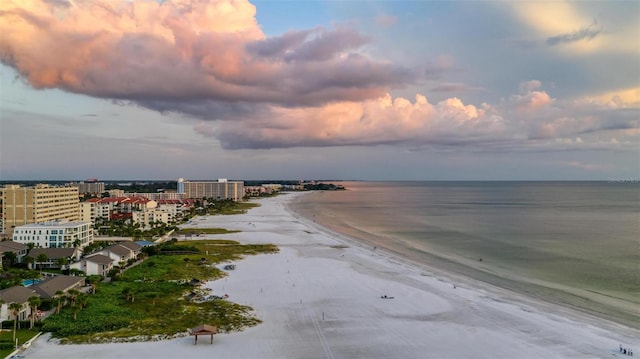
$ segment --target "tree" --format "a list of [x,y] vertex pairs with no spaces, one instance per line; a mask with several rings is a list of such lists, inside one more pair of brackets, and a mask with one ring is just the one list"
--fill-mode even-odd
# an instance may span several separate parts
[[31,309],[31,318],[30,329],[33,329],[35,323],[35,319],[38,307],[42,302],[41,298],[38,296],[33,296],[28,299],[29,305]]
[[46,262],[49,260],[48,256],[44,253],[40,253],[36,258],[36,260],[39,265],[41,272],[43,267],[44,262]]
[[55,292],[55,294],[54,298],[58,300],[57,301],[56,314],[59,314],[62,306],[62,301],[64,297],[64,292],[63,292],[59,290]]
[[132,303],[133,303],[135,298],[133,289],[129,287],[122,289],[122,294],[126,295],[125,296],[125,301],[129,301]]
[[22,303],[13,302],[11,303],[10,303],[8,308],[9,310],[12,314],[14,318],[13,340],[13,343],[15,343],[16,339],[17,326],[18,316],[22,308]]
[[24,256],[23,262],[28,266],[26,267],[31,267],[31,263],[32,265],[34,262],[34,258],[30,256],[26,256],[25,258]]
[[79,291],[75,289],[72,289],[67,292],[67,298],[69,299],[71,307],[72,306],[74,306],[77,298],[80,293]]
[[74,320],[78,319],[77,318],[77,312],[85,307],[87,303],[88,297],[85,293],[79,293],[76,299],[72,304],[71,307],[73,310],[74,315],[73,316]]
[[94,295],[96,293],[98,284],[102,279],[102,276],[98,275],[91,275],[86,278],[86,282],[90,284],[92,288],[91,291]]
[[59,269],[64,269],[64,268],[69,262],[68,258],[62,257],[56,260],[56,264],[61,268]]
[[3,258],[3,262],[2,264],[5,269],[6,269],[12,266],[15,262],[17,258],[17,256],[14,252],[8,251],[3,253],[2,258]]

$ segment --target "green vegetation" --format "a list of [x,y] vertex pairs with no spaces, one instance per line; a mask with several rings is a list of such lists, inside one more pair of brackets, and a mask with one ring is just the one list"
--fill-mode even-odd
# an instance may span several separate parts
[[345,190],[344,186],[340,185],[336,185],[331,183],[328,184],[324,183],[317,183],[313,184],[304,184],[304,189],[307,190],[317,190],[326,191],[341,190]]
[[0,281],[0,290],[8,288],[14,286],[18,285],[22,285],[22,280],[36,279],[40,279],[41,275],[39,271],[35,270],[31,270],[19,268],[15,267],[9,268],[5,268],[2,279]]
[[196,215],[230,215],[246,213],[249,209],[260,206],[259,204],[250,202],[236,202],[230,199],[222,200],[205,199],[201,200],[196,200],[193,207],[189,212],[185,214],[183,220],[186,221],[190,218]]
[[176,232],[173,233],[177,235],[210,234],[226,234],[242,232],[239,230],[229,230],[222,228],[194,228],[192,229],[181,229]]
[[[13,340],[13,329],[5,329],[0,331],[0,358],[4,358],[14,351],[15,347],[15,340]],[[18,344],[21,345],[32,338],[38,334],[39,330],[20,329],[16,331],[16,337],[18,340]]]
[[110,220],[102,218],[97,218],[96,220],[95,227],[99,235],[115,236],[122,237],[132,237],[135,239],[140,239],[144,238],[149,239],[162,236],[173,230],[177,230],[179,228],[174,225],[156,221],[150,224],[150,228],[142,228],[139,223],[133,223],[128,219],[124,219]]
[[[52,332],[54,337],[63,338],[64,341],[78,343],[147,340],[155,336],[170,337],[184,333],[186,329],[205,323],[217,326],[220,331],[233,331],[257,324],[261,322],[251,314],[251,308],[225,300],[215,300],[200,302],[192,302],[185,296],[199,289],[187,283],[193,279],[210,280],[222,278],[226,274],[212,265],[223,262],[237,260],[246,255],[277,252],[275,245],[242,245],[235,241],[201,240],[184,242],[171,241],[157,247],[145,261],[116,276],[112,283],[100,283],[95,293],[87,296],[85,304],[67,305],[59,314],[51,316],[44,321],[43,330]],[[185,254],[169,254],[183,251],[190,252]],[[223,293],[210,293],[218,295]]]

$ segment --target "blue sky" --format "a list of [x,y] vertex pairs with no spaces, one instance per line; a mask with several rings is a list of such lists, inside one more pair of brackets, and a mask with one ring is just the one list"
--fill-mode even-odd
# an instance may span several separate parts
[[639,3],[627,1],[596,2],[412,1],[164,1],[36,1],[26,4],[18,0],[0,3],[0,91],[0,179],[173,179],[177,178],[292,179],[318,178],[380,180],[559,179],[611,180],[640,179],[640,130]]

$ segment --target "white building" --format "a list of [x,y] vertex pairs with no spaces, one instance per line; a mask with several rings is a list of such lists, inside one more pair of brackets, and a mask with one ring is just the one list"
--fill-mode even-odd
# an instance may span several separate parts
[[100,275],[106,277],[109,272],[114,266],[114,261],[110,257],[100,254],[96,254],[84,258],[77,262],[70,265],[70,268],[77,269],[82,271],[86,273],[86,275]]
[[93,230],[90,222],[78,222],[50,221],[19,226],[14,228],[13,237],[14,242],[26,244],[33,243],[35,247],[46,248],[52,248],[75,247],[82,248],[93,242]]

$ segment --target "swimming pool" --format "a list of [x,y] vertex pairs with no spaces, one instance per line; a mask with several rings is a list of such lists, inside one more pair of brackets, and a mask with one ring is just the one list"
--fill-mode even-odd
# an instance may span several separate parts
[[38,283],[42,281],[38,279],[27,279],[22,281],[23,286],[27,287]]

